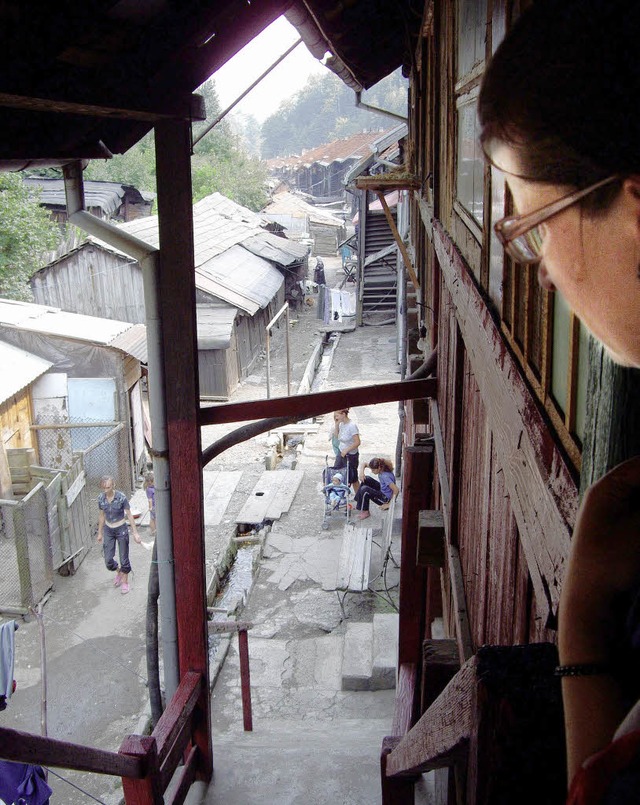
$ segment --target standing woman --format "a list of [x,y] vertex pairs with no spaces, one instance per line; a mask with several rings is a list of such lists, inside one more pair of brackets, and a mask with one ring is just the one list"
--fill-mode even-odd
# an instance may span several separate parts
[[345,484],[353,486],[354,493],[358,491],[359,485],[358,475],[360,438],[357,424],[349,419],[349,409],[338,409],[334,414],[334,434],[338,439],[339,452],[336,458],[334,469],[346,469]]
[[[541,287],[559,291],[590,331],[605,345],[612,358],[622,365],[640,367],[640,28],[640,3],[620,0],[540,0],[523,13],[497,51],[484,76],[478,106],[483,150],[492,164],[504,172],[516,212],[495,225],[496,234],[510,255],[519,263],[536,264]],[[628,803],[640,801],[640,606],[640,457],[617,466],[588,490],[578,513],[560,603],[558,640],[562,683],[571,803]]]
[[[115,571],[114,587],[120,587],[121,594],[127,594],[130,590],[128,579],[131,568],[129,557],[129,532],[127,522],[130,526],[136,543],[140,544],[141,540],[133,517],[128,499],[124,493],[116,489],[113,478],[105,475],[101,480],[101,492],[98,497],[99,516],[97,541],[103,544],[103,548],[105,563],[108,570]],[[118,548],[119,564],[115,560],[116,544]]]
[[[388,505],[392,499],[400,493],[397,486],[392,464],[384,458],[373,458],[364,466],[360,475],[360,485],[355,496],[356,508],[359,512],[358,519],[364,519],[370,516],[369,508],[371,501],[383,507]],[[363,474],[367,467],[375,474],[376,478]]]

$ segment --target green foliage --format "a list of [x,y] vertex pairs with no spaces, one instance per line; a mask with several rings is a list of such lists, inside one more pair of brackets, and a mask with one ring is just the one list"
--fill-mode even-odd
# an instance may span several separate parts
[[47,212],[30,196],[23,183],[21,175],[13,173],[0,173],[0,297],[28,300],[31,296],[27,283],[30,276],[41,267],[41,257],[44,252],[55,247],[59,238],[59,229],[50,219]]
[[[282,104],[277,112],[266,119],[262,125],[263,153],[263,159],[300,153],[304,150],[367,130],[387,129],[393,126],[393,119],[355,107],[355,93],[330,71],[324,74],[311,76],[305,87],[289,100]],[[407,82],[402,76],[400,71],[396,71],[362,94],[363,103],[402,115],[407,116]]]
[[[266,187],[267,173],[257,158],[251,158],[225,118],[219,123],[196,144],[192,160],[193,202],[217,191],[237,202],[254,210],[260,210],[267,202]],[[112,160],[91,162],[84,173],[84,178],[102,181],[114,181],[135,186],[139,190],[156,192],[155,158],[153,132],[151,132],[123,155],[115,156]],[[194,141],[221,111],[214,81],[210,79],[197,90],[204,96],[207,120],[193,124]]]
[[155,155],[153,132],[150,132],[141,140],[124,154],[116,155],[110,160],[92,160],[83,173],[83,178],[87,180],[116,182],[133,186],[140,191],[156,192]]

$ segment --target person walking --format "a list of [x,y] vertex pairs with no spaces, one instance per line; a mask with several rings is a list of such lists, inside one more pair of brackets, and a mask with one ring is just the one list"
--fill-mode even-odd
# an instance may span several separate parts
[[[98,496],[99,513],[97,542],[103,544],[103,549],[105,564],[108,570],[116,572],[114,587],[119,587],[122,594],[127,594],[130,590],[128,579],[131,568],[129,556],[129,524],[136,543],[140,544],[141,540],[133,517],[128,499],[124,493],[115,489],[115,484],[112,476],[104,476],[100,484],[102,491]],[[119,566],[115,559],[116,543],[118,548],[119,558]]]
[[[393,465],[384,458],[372,458],[363,468],[359,477],[360,485],[355,495],[356,510],[358,510],[357,519],[364,519],[370,516],[369,506],[371,501],[383,507],[388,507],[392,499],[400,493],[393,470]],[[371,470],[377,478],[364,473],[367,468]]]

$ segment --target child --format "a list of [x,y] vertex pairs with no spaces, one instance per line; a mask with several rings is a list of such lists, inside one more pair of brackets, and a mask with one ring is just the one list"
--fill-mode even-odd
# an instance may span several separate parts
[[150,535],[155,536],[157,528],[156,527],[155,493],[155,489],[154,472],[146,472],[143,488],[145,489],[149,507],[150,517],[149,531]]
[[345,503],[349,489],[350,488],[343,483],[343,477],[341,473],[337,472],[332,477],[332,482],[323,488],[324,493],[328,494],[329,500],[332,506],[332,509],[337,509],[343,501]]

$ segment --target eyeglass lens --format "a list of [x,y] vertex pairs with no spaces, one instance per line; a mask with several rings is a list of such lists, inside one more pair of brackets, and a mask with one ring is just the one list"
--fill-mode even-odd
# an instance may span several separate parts
[[508,245],[511,256],[519,262],[532,263],[538,262],[541,258],[542,238],[541,228],[536,226],[510,241]]

